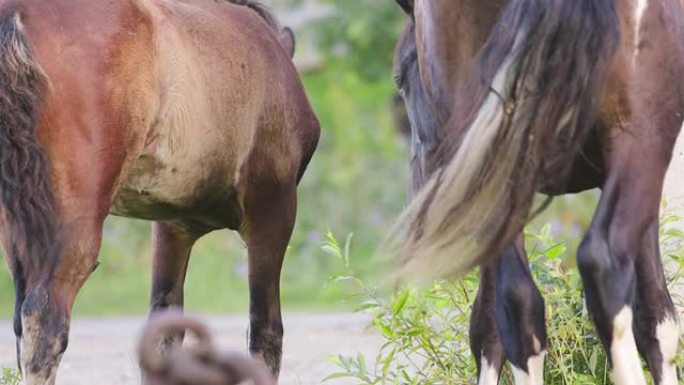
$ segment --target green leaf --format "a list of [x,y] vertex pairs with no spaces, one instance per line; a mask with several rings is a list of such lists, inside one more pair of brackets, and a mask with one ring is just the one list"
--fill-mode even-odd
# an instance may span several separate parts
[[340,275],[335,275],[330,277],[328,281],[332,284],[333,283],[335,283],[345,281],[355,280],[357,278],[352,276],[343,274],[338,274]]
[[559,258],[563,256],[566,252],[567,248],[565,244],[566,243],[558,243],[553,246],[549,247],[551,248],[546,249],[544,253],[549,260],[554,260]]
[[381,304],[373,301],[368,301],[363,303],[354,309],[354,312],[361,312],[369,309],[373,309],[378,308],[382,306]]
[[396,346],[384,360],[382,367],[383,378],[387,379],[386,378],[388,373],[389,373],[390,366],[394,363],[394,359],[396,352],[397,349]]
[[345,372],[337,372],[339,373],[334,373],[327,376],[323,379],[322,378],[321,382],[327,382],[331,380],[342,378],[348,378],[355,377],[355,376],[349,373]]
[[392,339],[394,338],[394,333],[391,328],[387,325],[383,324],[380,320],[376,319],[373,322],[375,326],[379,329],[385,338]]
[[344,247],[343,256],[343,260],[345,264],[346,268],[350,266],[350,253],[351,243],[354,235],[353,233],[349,233],[346,239]]
[[334,245],[328,244],[324,244],[326,245],[321,246],[321,248],[324,252],[325,253],[332,257],[339,259],[343,259],[341,254],[339,248]]
[[366,361],[364,356],[360,353],[356,355],[356,358],[357,366],[359,370],[359,374],[360,376],[364,376],[366,374],[367,370]]
[[598,347],[595,346],[589,359],[589,367],[591,371],[592,375],[596,376],[596,371],[598,359]]
[[395,316],[399,314],[403,309],[408,299],[410,294],[409,290],[404,290],[397,299],[394,304],[392,308],[392,312]]

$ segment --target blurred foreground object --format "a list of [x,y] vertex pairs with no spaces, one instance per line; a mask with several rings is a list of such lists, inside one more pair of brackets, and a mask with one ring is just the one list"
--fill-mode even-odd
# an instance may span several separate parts
[[[234,385],[238,384],[273,385],[277,384],[270,373],[258,362],[244,355],[236,353],[221,353],[216,350],[213,340],[207,327],[202,321],[176,313],[168,313],[152,318],[143,331],[139,347],[140,366],[143,373],[143,384],[148,385]],[[168,354],[162,355],[158,347],[163,338],[174,333],[182,333],[188,330],[196,339],[196,343],[190,346],[177,346],[170,349]]]

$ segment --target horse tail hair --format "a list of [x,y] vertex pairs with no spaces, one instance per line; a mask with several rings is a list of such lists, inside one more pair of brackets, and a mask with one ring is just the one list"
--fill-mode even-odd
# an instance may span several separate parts
[[594,125],[604,83],[620,40],[619,22],[614,0],[512,0],[505,8],[477,59],[477,75],[474,87],[468,89],[476,97],[468,96],[471,106],[461,109],[455,108],[437,152],[437,169],[422,191],[416,196],[399,219],[391,237],[393,251],[401,254],[406,274],[425,276],[461,274],[495,256],[521,232],[530,215],[534,196],[543,176],[565,183],[574,159]]
[[39,109],[44,100],[44,94],[47,88],[47,78],[35,59],[24,33],[19,11],[4,12],[0,18],[0,205],[4,222],[5,244],[15,282],[23,283],[25,279],[36,279],[38,274],[47,272],[54,263],[58,248],[56,242],[56,226],[54,199],[51,187],[49,165],[45,152],[38,140],[37,132]]

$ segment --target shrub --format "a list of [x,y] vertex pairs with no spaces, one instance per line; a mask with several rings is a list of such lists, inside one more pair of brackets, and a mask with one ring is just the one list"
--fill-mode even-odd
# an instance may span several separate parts
[[[332,281],[350,281],[356,284],[363,301],[357,310],[369,313],[372,317],[370,328],[377,330],[383,337],[384,343],[375,357],[366,357],[360,354],[355,357],[339,355],[331,358],[340,370],[326,377],[326,381],[341,378],[351,379],[361,384],[473,384],[477,375],[468,342],[468,333],[471,304],[478,288],[478,274],[472,273],[457,282],[438,281],[428,288],[404,287],[386,301],[377,289],[356,277],[349,264],[350,237],[342,248],[330,233],[324,251],[343,261],[344,273],[332,277]],[[550,226],[546,225],[537,233],[525,233],[531,266],[536,282],[545,298],[549,348],[545,364],[545,384],[609,384],[609,370],[608,361],[589,319],[583,298],[581,278],[573,263],[568,263],[568,250],[564,243],[556,241],[550,234]],[[684,283],[684,234],[668,225],[677,218],[666,216],[662,221],[664,230],[662,234],[664,261],[670,265],[668,279],[671,285]],[[513,384],[513,378],[507,367],[502,375],[502,384]],[[675,300],[681,310],[681,298],[675,296]],[[684,375],[679,364],[681,379]]]

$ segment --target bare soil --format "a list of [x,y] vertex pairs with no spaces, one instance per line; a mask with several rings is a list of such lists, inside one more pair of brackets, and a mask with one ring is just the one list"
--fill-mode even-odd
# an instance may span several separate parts
[[[336,371],[336,366],[327,360],[329,356],[341,353],[351,355],[361,352],[374,357],[382,341],[377,334],[364,330],[369,320],[364,315],[336,314],[313,315],[303,314],[284,314],[285,337],[284,343],[283,366],[279,383],[285,385],[300,385],[319,384],[325,376]],[[56,385],[131,385],[140,383],[135,349],[139,333],[145,321],[144,317],[96,320],[92,319],[77,319],[72,322],[69,347],[62,361]],[[246,352],[247,317],[228,316],[205,318],[215,334],[216,342],[223,350]],[[0,321],[0,367],[15,367],[15,342],[10,321]],[[342,384],[343,380],[333,380],[333,384]]]

